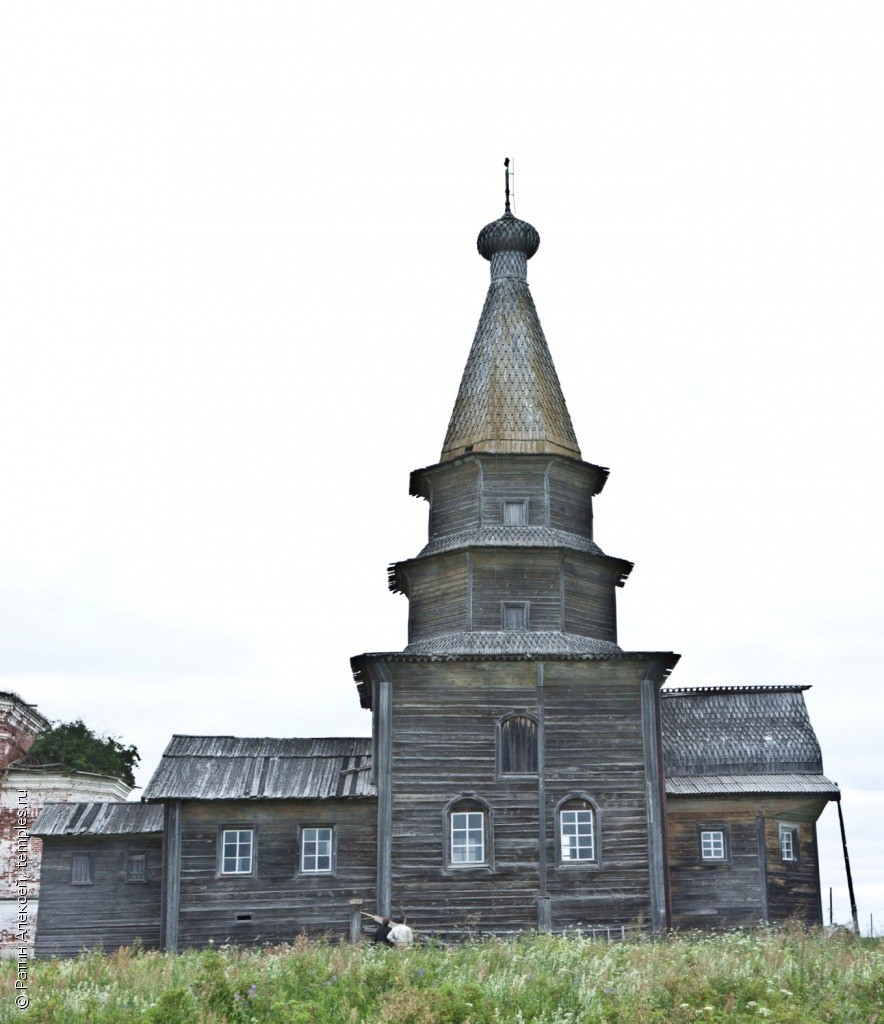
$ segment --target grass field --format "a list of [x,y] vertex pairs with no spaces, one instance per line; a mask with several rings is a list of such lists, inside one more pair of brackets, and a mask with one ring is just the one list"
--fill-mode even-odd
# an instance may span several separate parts
[[582,939],[534,936],[518,940],[476,942],[448,948],[423,945],[404,950],[298,941],[291,946],[262,949],[223,948],[177,955],[122,950],[112,955],[86,954],[75,960],[43,960],[29,965],[25,1010],[16,1007],[15,963],[3,963],[0,1022],[23,1021],[51,1024],[142,1024],[265,1024],[376,1024],[502,1024],[578,1024],[582,1022],[636,1024],[693,1022],[764,1022],[768,1024],[814,1024],[818,1022],[884,1024],[884,940],[790,930],[777,932],[745,932],[607,944]]

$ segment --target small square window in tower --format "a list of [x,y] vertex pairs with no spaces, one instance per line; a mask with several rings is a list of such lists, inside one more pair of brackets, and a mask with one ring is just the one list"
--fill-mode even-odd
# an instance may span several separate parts
[[520,526],[527,525],[528,521],[527,499],[516,499],[502,501],[502,525],[509,526]]
[[502,605],[502,629],[506,631],[523,631],[528,629],[529,614],[529,602],[504,602]]

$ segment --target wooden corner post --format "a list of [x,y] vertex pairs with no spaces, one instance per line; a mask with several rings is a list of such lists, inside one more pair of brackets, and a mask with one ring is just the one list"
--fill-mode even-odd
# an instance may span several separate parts
[[381,661],[373,664],[375,672],[374,695],[378,708],[377,726],[379,731],[377,746],[378,756],[377,776],[378,794],[377,904],[377,911],[382,917],[391,915],[392,893],[392,804],[391,781],[392,751],[392,681],[388,666]]
[[662,739],[659,691],[666,667],[654,658],[647,666],[641,684],[642,731],[643,735],[648,826],[649,872],[651,907],[651,921],[654,931],[666,931],[670,925],[667,859],[666,853],[665,786],[662,759]]
[[163,858],[163,870],[161,896],[161,947],[166,951],[174,951],[178,950],[179,926],[181,861],[181,800],[167,801],[164,807]]
[[357,943],[361,941],[362,935],[362,909],[364,902],[362,899],[355,898],[349,900],[350,914],[350,925],[349,938],[351,943]]

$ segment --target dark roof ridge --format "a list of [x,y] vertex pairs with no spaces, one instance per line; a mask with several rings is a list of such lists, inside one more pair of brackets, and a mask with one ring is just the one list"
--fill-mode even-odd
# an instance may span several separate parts
[[669,696],[690,695],[698,693],[747,693],[770,692],[801,692],[811,688],[811,684],[742,684],[740,685],[710,685],[666,687],[661,690],[662,696]]
[[183,734],[173,733],[171,738],[196,739],[234,739],[242,741],[272,741],[283,740],[287,742],[302,740],[308,741],[331,740],[361,740],[370,739],[370,736],[302,736],[298,737],[282,736],[243,736],[232,734],[197,734],[187,733]]

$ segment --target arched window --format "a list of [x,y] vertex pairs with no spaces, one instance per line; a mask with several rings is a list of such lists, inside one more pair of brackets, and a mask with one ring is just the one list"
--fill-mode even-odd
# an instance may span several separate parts
[[525,712],[512,713],[499,721],[497,733],[499,774],[504,775],[531,775],[538,773],[538,731],[537,721]]
[[567,798],[560,803],[557,809],[557,848],[559,864],[575,866],[597,864],[599,860],[599,841],[598,818],[595,806],[588,798],[580,793]]
[[448,805],[445,813],[447,821],[446,854],[446,863],[449,868],[466,868],[480,866],[490,866],[492,862],[492,842],[490,812],[487,804],[475,797],[464,796],[457,799]]

